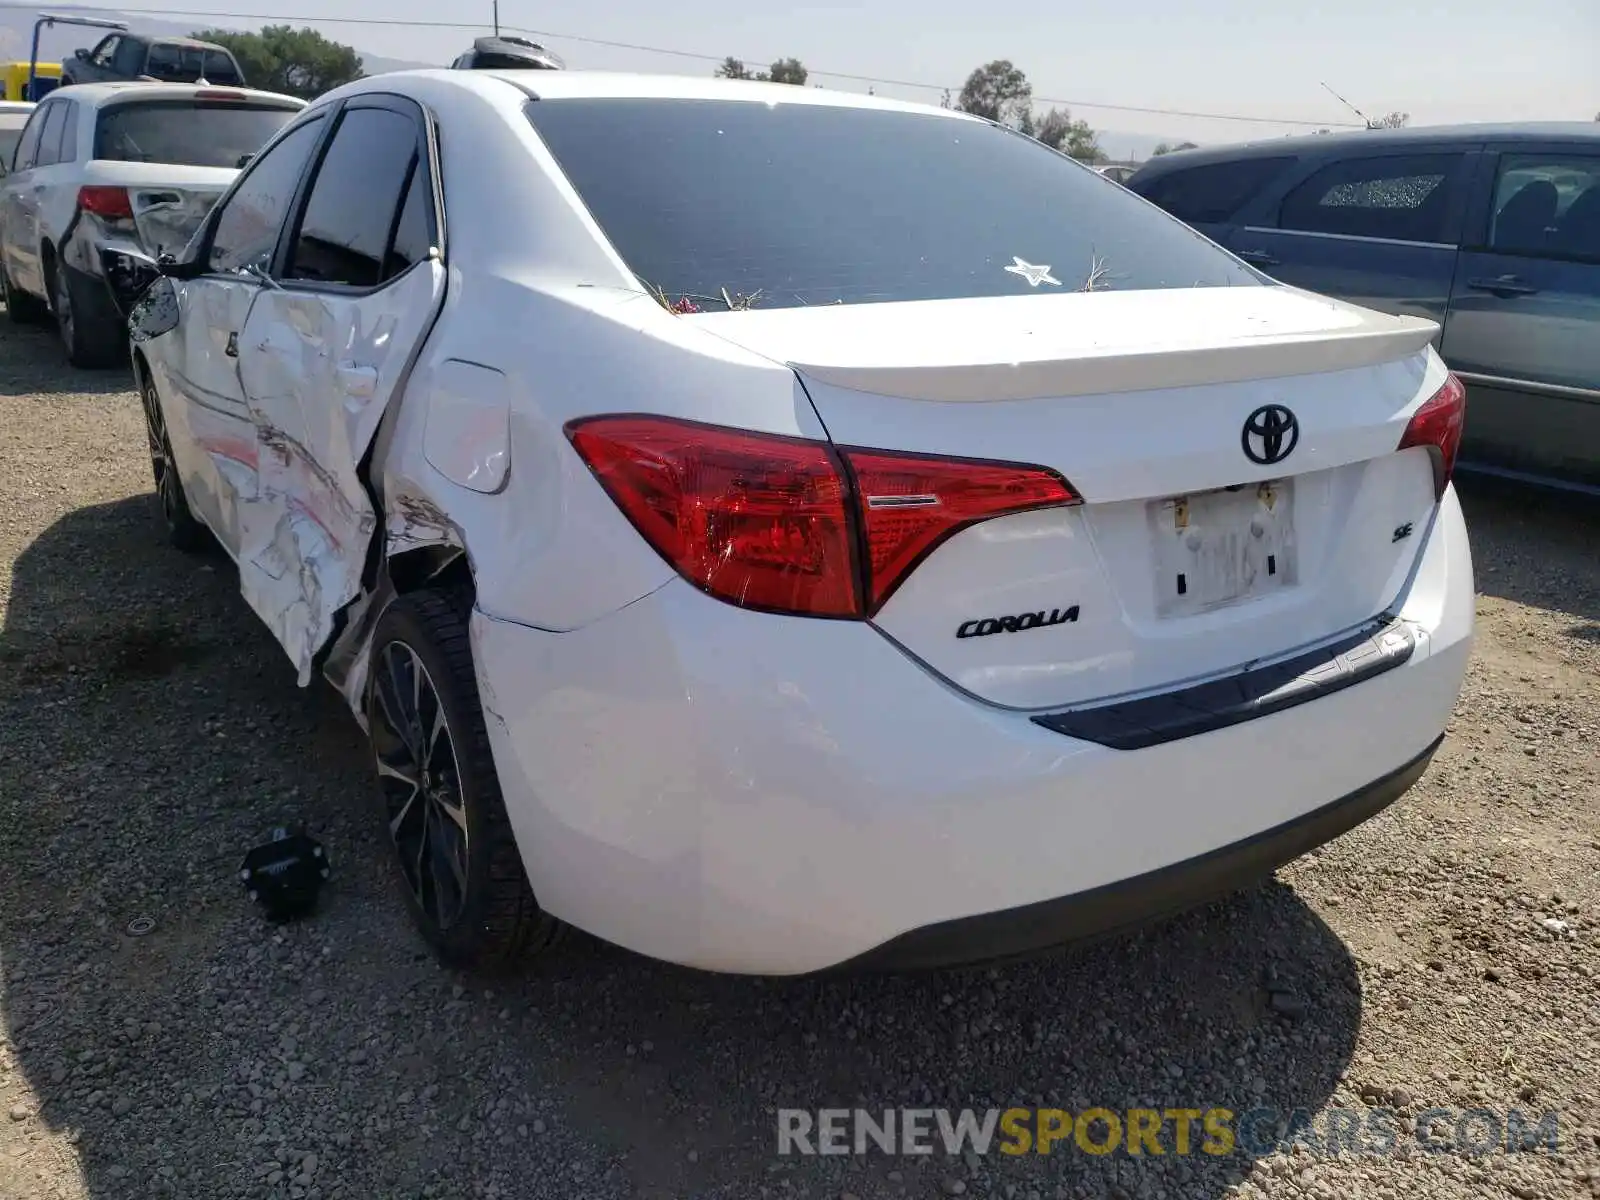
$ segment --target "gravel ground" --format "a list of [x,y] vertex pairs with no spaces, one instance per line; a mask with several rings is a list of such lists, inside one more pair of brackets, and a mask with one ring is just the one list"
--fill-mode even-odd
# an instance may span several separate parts
[[[1600,1196],[1600,565],[1597,512],[1560,499],[1464,488],[1480,570],[1480,650],[1437,765],[1403,803],[1249,894],[1142,934],[1006,970],[788,983],[714,977],[655,964],[581,938],[521,978],[489,984],[440,969],[409,930],[389,871],[356,729],[327,687],[297,690],[288,663],[239,599],[225,564],[196,564],[167,549],[159,535],[136,400],[119,376],[72,373],[43,333],[0,332],[0,1198],[239,1197],[819,1197]],[[1293,1109],[1318,1114],[1393,1109],[1402,1134],[1390,1156],[1291,1152],[1096,1157],[1061,1147],[1049,1157],[779,1157],[775,1108],[1012,1105]],[[331,850],[336,877],[316,918],[276,931],[254,917],[231,874],[243,850],[285,819],[303,819]],[[1560,1153],[1424,1154],[1406,1131],[1426,1107],[1558,1110]],[[156,922],[146,937],[125,932],[141,916]]]

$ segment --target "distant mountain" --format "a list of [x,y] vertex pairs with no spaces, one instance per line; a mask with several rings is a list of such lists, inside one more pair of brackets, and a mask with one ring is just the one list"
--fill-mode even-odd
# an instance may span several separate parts
[[[135,31],[171,36],[186,36],[203,27],[237,28],[242,32],[253,32],[261,27],[247,28],[228,22],[208,22],[198,17],[185,24],[127,15],[112,9],[56,5],[47,9],[52,15],[75,16],[122,22]],[[29,61],[34,23],[39,14],[26,10],[0,9],[0,61]],[[40,61],[60,62],[79,48],[90,48],[110,31],[96,28],[58,25],[41,30]],[[445,65],[441,63],[419,63],[366,54],[357,47],[367,74]]]

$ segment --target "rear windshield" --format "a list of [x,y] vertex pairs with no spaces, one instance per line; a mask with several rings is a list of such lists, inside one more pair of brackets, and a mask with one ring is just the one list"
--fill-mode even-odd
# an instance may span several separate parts
[[623,260],[658,299],[705,308],[929,300],[1079,290],[1135,290],[1259,284],[1261,280],[1197,234],[1102,177],[1029,138],[989,125],[933,115],[798,104],[646,99],[557,99],[531,102],[528,117]]
[[267,140],[296,116],[299,109],[245,104],[179,100],[123,104],[100,111],[95,142],[95,158],[105,160],[155,162],[189,166],[238,168],[246,157],[255,154]]
[[159,81],[195,83],[203,80],[214,84],[241,85],[243,80],[231,56],[221,50],[166,43],[155,43],[150,46],[144,73]]

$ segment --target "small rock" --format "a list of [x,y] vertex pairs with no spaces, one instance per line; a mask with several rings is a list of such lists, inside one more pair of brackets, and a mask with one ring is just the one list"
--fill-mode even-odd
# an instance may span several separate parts
[[26,1105],[19,1103],[12,1106],[9,1111],[9,1116],[12,1121],[19,1122],[26,1120],[30,1113]]
[[132,1109],[132,1103],[127,1096],[118,1096],[112,1105],[111,1109],[113,1116],[120,1117],[125,1115]]
[[288,1079],[292,1082],[297,1082],[305,1076],[307,1069],[305,1064],[298,1061],[292,1061],[287,1064],[286,1071]]
[[546,1122],[541,1119],[535,1119],[532,1123],[532,1129],[535,1134],[545,1134],[547,1127]]
[[1270,1001],[1270,1006],[1276,1012],[1290,1020],[1296,1020],[1304,1016],[1307,1010],[1306,1002],[1292,993],[1282,991],[1271,992]]
[[944,1194],[953,1196],[966,1194],[967,1186],[963,1180],[951,1177],[942,1181],[941,1189]]
[[687,1152],[687,1160],[691,1163],[698,1163],[699,1159],[698,1151],[692,1149]]
[[366,1063],[368,1059],[367,1053],[364,1049],[358,1048],[349,1053],[346,1061],[352,1065],[360,1065]]
[[1406,1088],[1398,1087],[1391,1090],[1389,1097],[1390,1103],[1396,1108],[1408,1108],[1412,1106],[1414,1099],[1413,1095]]

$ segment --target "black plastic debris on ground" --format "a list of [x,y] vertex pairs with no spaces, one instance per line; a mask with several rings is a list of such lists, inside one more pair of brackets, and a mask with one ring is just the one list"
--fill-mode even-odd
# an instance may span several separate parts
[[307,915],[315,906],[321,887],[330,874],[327,856],[321,844],[300,829],[277,828],[270,840],[250,850],[241,863],[239,876],[250,899],[258,905],[269,920],[279,922]]

